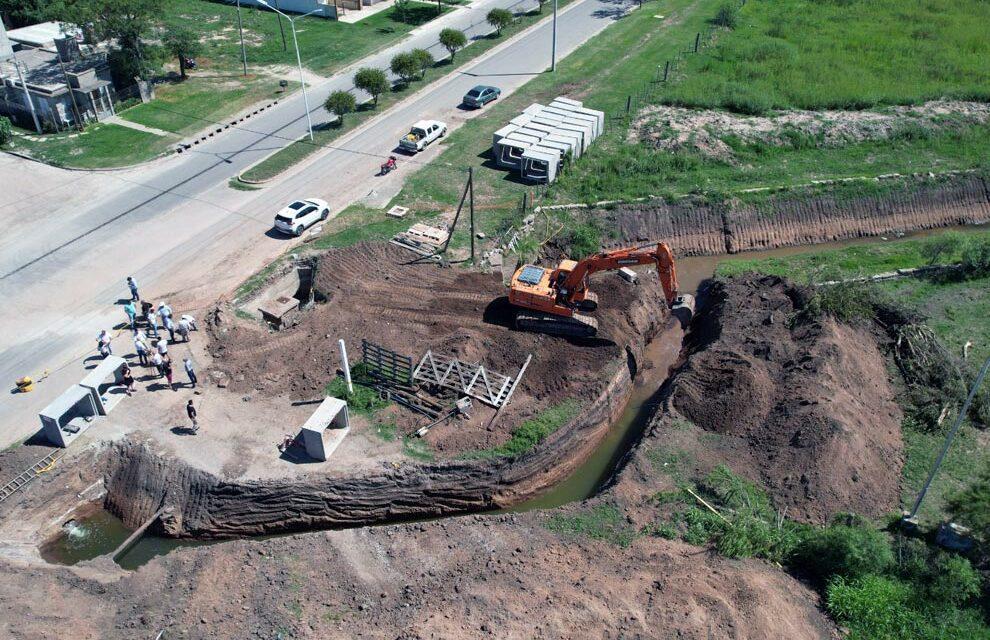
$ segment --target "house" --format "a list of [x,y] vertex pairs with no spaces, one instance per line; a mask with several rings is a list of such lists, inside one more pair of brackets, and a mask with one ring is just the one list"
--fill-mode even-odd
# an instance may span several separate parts
[[20,126],[31,129],[62,130],[77,123],[104,119],[113,115],[116,97],[105,53],[93,50],[84,56],[75,37],[65,35],[61,26],[56,23],[44,23],[6,32],[13,50],[6,60],[0,60],[0,115],[7,115]]

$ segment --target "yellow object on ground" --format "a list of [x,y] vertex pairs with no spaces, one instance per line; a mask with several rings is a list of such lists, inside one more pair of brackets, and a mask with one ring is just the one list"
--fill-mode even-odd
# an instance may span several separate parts
[[16,385],[18,392],[22,393],[26,393],[32,391],[34,387],[34,380],[30,377],[26,376],[21,378],[16,381]]

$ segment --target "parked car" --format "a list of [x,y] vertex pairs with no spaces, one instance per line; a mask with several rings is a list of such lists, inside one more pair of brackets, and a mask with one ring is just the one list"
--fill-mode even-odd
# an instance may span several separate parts
[[416,122],[409,131],[399,142],[399,148],[408,152],[415,153],[423,150],[429,144],[445,135],[447,130],[447,126],[444,122],[429,120]]
[[462,101],[465,106],[475,108],[480,108],[489,102],[496,100],[500,97],[501,91],[498,87],[479,85],[467,92],[463,98]]
[[329,214],[329,207],[327,202],[320,199],[312,198],[293,202],[284,208],[275,216],[274,227],[278,230],[287,234],[299,236],[307,228],[320,221],[326,220]]

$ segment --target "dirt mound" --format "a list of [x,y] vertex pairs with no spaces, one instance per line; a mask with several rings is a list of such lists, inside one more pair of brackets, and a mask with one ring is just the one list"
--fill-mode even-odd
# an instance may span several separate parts
[[[492,413],[479,407],[471,421],[445,425],[430,431],[430,442],[440,452],[451,453],[500,445],[520,421],[567,398],[590,399],[603,387],[608,363],[625,362],[624,347],[643,332],[645,310],[662,307],[655,276],[631,287],[615,274],[601,274],[592,284],[599,296],[599,340],[576,341],[509,329],[511,314],[505,299],[506,291],[498,275],[412,262],[413,254],[391,245],[367,243],[321,255],[314,279],[314,291],[328,301],[304,313],[298,325],[276,334],[223,311],[210,331],[214,366],[229,382],[229,388],[236,393],[255,391],[268,395],[290,394],[308,399],[319,395],[336,374],[338,365],[337,340],[343,338],[348,344],[353,362],[359,359],[362,338],[410,356],[415,364],[428,349],[481,364],[504,375],[515,376],[530,353],[534,357],[511,401],[490,432],[483,427]],[[409,431],[418,420],[411,415],[400,419],[400,430]]]
[[921,105],[896,106],[881,110],[871,111],[860,110],[786,111],[767,116],[746,116],[725,111],[688,109],[674,106],[651,106],[641,111],[627,134],[628,143],[643,142],[662,150],[673,151],[687,148],[698,151],[704,156],[731,162],[734,157],[733,147],[725,141],[729,138],[735,144],[762,144],[784,147],[812,144],[821,147],[833,147],[867,141],[885,140],[917,131],[936,132],[987,123],[990,119],[990,105],[977,102],[951,101],[932,101]]
[[695,329],[698,341],[672,386],[671,405],[703,430],[720,434],[699,444],[698,457],[714,464],[725,460],[737,472],[766,485],[778,508],[787,508],[788,517],[820,523],[840,510],[875,516],[889,512],[897,506],[901,460],[900,416],[881,356],[869,332],[829,321],[791,326],[789,320],[801,306],[802,292],[779,278],[753,276],[715,284]]

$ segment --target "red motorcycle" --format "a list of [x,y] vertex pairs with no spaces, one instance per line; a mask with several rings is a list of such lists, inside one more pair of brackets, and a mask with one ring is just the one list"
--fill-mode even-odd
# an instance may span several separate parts
[[380,171],[379,175],[386,175],[393,170],[397,169],[397,158],[394,156],[389,156],[388,160],[380,166]]

